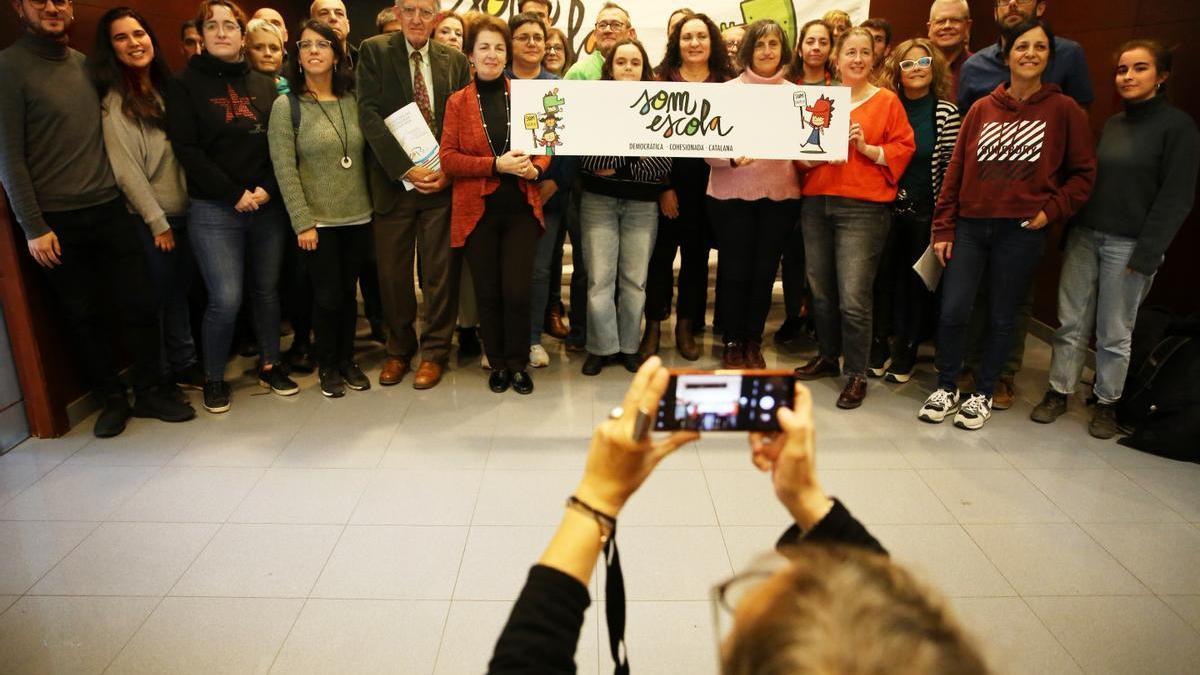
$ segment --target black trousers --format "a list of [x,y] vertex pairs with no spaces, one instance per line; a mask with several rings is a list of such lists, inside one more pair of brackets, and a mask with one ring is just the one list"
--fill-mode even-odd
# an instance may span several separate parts
[[121,332],[134,359],[130,380],[135,392],[144,391],[157,383],[161,354],[160,332],[155,296],[151,286],[143,248],[137,228],[145,226],[139,217],[128,213],[122,197],[101,205],[70,211],[44,213],[45,220],[57,236],[61,249],[61,265],[43,271],[64,309],[67,328],[79,362],[94,392],[101,397],[122,394],[124,388],[108,337],[110,318],[119,313],[122,319]]
[[476,294],[484,350],[493,368],[505,367],[513,371],[525,370],[528,365],[529,350],[531,278],[540,228],[531,208],[527,206],[518,210],[500,210],[489,206],[466,240],[465,256],[470,267]]
[[790,234],[781,261],[781,276],[785,307],[785,318],[799,318],[810,293],[807,284],[805,261],[805,252],[802,228],[798,220]]
[[676,187],[679,203],[679,216],[673,220],[660,215],[657,235],[649,266],[646,288],[646,319],[652,321],[662,321],[670,318],[672,297],[675,283],[673,265],[677,249],[682,257],[678,280],[678,298],[676,304],[677,319],[691,319],[698,328],[704,324],[707,304],[708,262],[712,232],[705,202],[704,185],[697,191]]
[[772,290],[782,256],[800,214],[800,199],[776,201],[765,199],[750,201],[737,199],[721,200],[709,197],[707,204],[719,248],[718,271],[721,281],[717,290],[725,341],[750,341],[761,342],[772,299]]
[[875,340],[885,340],[893,335],[897,340],[899,350],[918,343],[930,332],[927,327],[934,313],[935,297],[911,268],[929,246],[932,215],[911,214],[895,216],[881,259],[874,286],[874,308],[873,331]]
[[313,284],[308,271],[308,267],[303,260],[305,252],[300,249],[289,223],[286,241],[280,285],[280,298],[284,315],[290,323],[294,332],[293,345],[306,347],[311,344],[312,337],[314,305]]
[[319,228],[317,249],[313,251],[303,251],[301,255],[313,287],[313,326],[315,338],[313,354],[321,368],[345,366],[352,360],[357,319],[356,283],[366,260],[373,235],[369,224]]
[[374,223],[366,226],[371,237],[368,243],[367,255],[361,267],[359,275],[359,285],[363,299],[364,316],[372,322],[383,322],[383,307],[381,295],[378,268],[373,233]]

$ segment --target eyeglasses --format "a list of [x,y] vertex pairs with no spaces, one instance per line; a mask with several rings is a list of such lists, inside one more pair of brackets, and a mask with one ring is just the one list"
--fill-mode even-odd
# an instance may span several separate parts
[[565,47],[561,45],[550,45],[546,47],[546,54],[559,53],[565,53]]
[[615,32],[619,32],[625,30],[628,24],[622,21],[616,20],[612,20],[610,21],[600,21],[595,24],[596,29],[600,31],[605,31],[610,30]]
[[49,4],[61,9],[64,9],[68,7],[72,4],[72,0],[29,0],[30,5],[37,10],[42,10]]
[[426,21],[434,19],[435,11],[426,8],[404,7],[400,9],[401,14],[406,18],[411,19],[419,15],[421,19]]
[[513,38],[515,42],[538,44],[544,43],[545,39],[544,37],[538,34],[522,34]]
[[930,67],[932,63],[932,57],[927,56],[925,57],[921,57],[915,60],[904,60],[899,63],[900,69],[905,72],[913,70],[915,68],[925,69]]
[[310,50],[315,47],[321,49],[332,49],[332,42],[324,39],[319,40],[301,40],[296,42],[297,48],[301,51],[305,51]]
[[772,553],[758,559],[746,570],[713,587],[710,591],[710,601],[715,643],[719,664],[721,657],[720,651],[724,632],[722,624],[722,616],[732,617],[737,607],[743,599],[787,564],[787,558]]
[[1010,4],[1015,4],[1026,7],[1029,6],[1034,5],[1042,0],[996,0],[995,5],[998,7],[1006,7]]
[[959,26],[965,24],[968,18],[958,17],[943,17],[937,19],[931,20],[930,24],[935,27],[940,27],[944,25],[949,26]]

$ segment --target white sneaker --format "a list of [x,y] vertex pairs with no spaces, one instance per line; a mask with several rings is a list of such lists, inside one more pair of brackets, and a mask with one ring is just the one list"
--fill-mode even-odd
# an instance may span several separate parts
[[954,413],[959,408],[959,393],[957,389],[949,390],[938,388],[928,397],[918,413],[918,418],[923,421],[931,423],[940,423],[948,416]]
[[973,393],[962,404],[954,420],[954,425],[959,428],[967,430],[979,430],[991,416],[992,399],[979,393]]
[[487,355],[483,354],[480,361],[481,368],[486,370],[490,370],[491,368]]
[[544,348],[541,344],[537,344],[530,347],[529,360],[531,366],[537,368],[547,367],[550,363],[550,357]]

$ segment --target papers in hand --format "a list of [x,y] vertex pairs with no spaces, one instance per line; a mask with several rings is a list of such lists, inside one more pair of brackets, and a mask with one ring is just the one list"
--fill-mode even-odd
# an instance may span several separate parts
[[[435,172],[440,171],[440,146],[430,129],[415,102],[401,108],[385,118],[384,123],[414,164]],[[413,184],[407,180],[403,181],[407,190],[415,189]]]
[[912,268],[921,279],[929,291],[932,292],[937,288],[943,273],[944,267],[938,259],[933,249],[932,243],[930,244],[922,255],[913,266]]

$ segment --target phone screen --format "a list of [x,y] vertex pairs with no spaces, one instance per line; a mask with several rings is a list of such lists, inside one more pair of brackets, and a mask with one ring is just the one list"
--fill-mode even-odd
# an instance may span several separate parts
[[776,413],[780,406],[790,407],[794,404],[795,382],[794,375],[789,371],[731,371],[727,372],[688,372],[672,373],[670,382],[659,407],[655,430],[733,431],[769,431],[779,429]]

